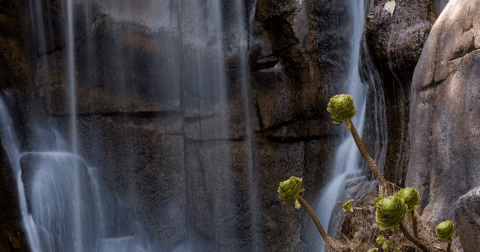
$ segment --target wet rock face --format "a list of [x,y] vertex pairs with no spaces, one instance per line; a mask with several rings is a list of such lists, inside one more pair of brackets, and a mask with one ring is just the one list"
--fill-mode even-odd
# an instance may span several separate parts
[[[304,211],[295,211],[293,207],[282,205],[277,193],[279,182],[293,175],[303,177],[306,201],[313,202],[320,187],[326,183],[343,126],[333,125],[326,109],[330,97],[341,91],[347,76],[350,49],[351,26],[349,1],[304,0],[278,1],[267,0],[245,1],[247,30],[244,38],[239,38],[234,1],[223,1],[221,6],[213,6],[213,1],[147,1],[132,5],[130,1],[95,0],[78,2],[75,6],[75,45],[78,151],[92,164],[98,167],[105,187],[112,191],[125,208],[134,209],[139,221],[155,243],[170,246],[189,240],[201,251],[253,251],[258,248],[268,251],[300,251],[310,247],[305,242],[312,223]],[[33,52],[27,59],[26,72],[31,72],[31,77],[18,87],[8,87],[14,92],[24,94],[30,122],[47,124],[43,119],[48,116],[68,141],[71,137],[69,83],[66,62],[65,34],[66,16],[60,1],[52,1],[49,9],[42,9],[46,17],[42,23],[47,34],[44,45],[39,42],[40,33],[36,34],[36,44],[29,47]],[[222,9],[224,58],[217,60],[216,33],[213,7]],[[242,49],[249,68],[246,73],[241,72]],[[227,68],[224,81],[217,79],[221,67]],[[243,95],[242,82],[246,84],[250,99]],[[218,90],[216,84],[226,82],[226,90]],[[250,137],[246,134],[246,122],[253,133]],[[112,217],[106,225],[114,225],[116,220]],[[32,140],[28,149],[37,149]]]
[[[350,28],[350,11],[348,1],[343,1],[332,3],[325,1],[272,1],[264,0],[256,2],[254,19],[251,25],[250,67],[252,74],[252,86],[255,104],[259,118],[260,128],[264,130],[274,129],[280,125],[292,125],[296,121],[315,118],[329,120],[325,109],[329,98],[341,89],[341,86],[335,86],[330,83],[343,83],[346,79],[346,72],[348,67]],[[324,132],[330,131],[330,125],[325,125]]]
[[[478,130],[478,120],[480,92],[478,82],[480,70],[480,18],[480,6],[472,5],[470,1],[458,0],[449,3],[433,27],[416,68],[412,83],[410,126],[411,149],[407,177],[407,185],[419,189],[421,195],[420,206],[433,224],[443,220],[453,218],[454,208],[453,204],[463,195],[479,184],[478,180],[480,173],[477,164],[480,157]],[[479,209],[471,209],[477,213]]]
[[326,185],[326,181],[330,174],[329,167],[333,164],[335,145],[339,143],[339,133],[345,126],[335,125],[326,110],[329,99],[335,94],[342,92],[344,83],[347,79],[352,31],[349,1],[281,1],[259,0],[254,7],[253,21],[250,25],[250,43],[249,56],[252,96],[256,120],[256,138],[255,165],[258,170],[260,194],[260,209],[262,223],[260,235],[267,251],[293,251],[310,250],[317,246],[311,226],[313,223],[304,210],[297,211],[291,206],[284,206],[278,199],[277,193],[279,182],[293,176],[303,177],[304,199],[314,205],[320,188]]
[[[2,89],[9,88],[22,90],[31,80],[32,73],[31,63],[29,55],[33,42],[23,38],[28,34],[29,29],[28,22],[24,22],[24,19],[28,13],[22,7],[26,6],[25,1],[2,1],[0,4],[0,28],[2,32],[0,39],[0,86]],[[16,94],[22,93],[21,91]]]
[[395,10],[393,15],[384,9],[384,1],[374,1],[373,6],[367,18],[366,31],[367,41],[371,47],[371,51],[376,60],[385,61],[390,61],[390,66],[388,65],[401,81],[409,81],[413,73],[416,64],[420,56],[424,44],[428,36],[431,26],[435,20],[435,16],[432,12],[432,1],[406,0],[396,2]]
[[[2,148],[0,150],[0,251],[13,252],[30,252],[27,238],[22,226],[22,218],[21,213],[19,210],[19,202],[15,180],[13,170],[11,166],[8,154],[2,144]],[[0,95],[2,99],[6,104],[10,111],[10,113],[20,115],[24,113],[19,108],[18,110],[20,104],[15,104],[15,102],[2,92]],[[22,134],[22,128],[20,125],[24,124],[24,121],[20,121],[21,116],[13,118],[13,124],[18,134]]]
[[[214,68],[208,61],[199,63],[196,56],[205,53],[194,46],[197,42],[209,53],[216,53],[210,42],[203,45],[202,35],[214,36],[206,24],[205,34],[195,34],[195,22],[203,20],[186,14],[176,17],[195,5],[170,5],[171,19],[160,21],[168,23],[170,28],[154,32],[149,14],[143,20],[135,20],[134,12],[149,7],[139,6],[124,15],[120,14],[122,7],[103,13],[112,2],[95,0],[90,22],[85,22],[86,15],[79,15],[76,27],[85,35],[76,40],[77,84],[79,144],[80,151],[100,168],[106,184],[128,204],[137,207],[139,219],[154,241],[161,243],[174,243],[189,239],[199,246],[200,250],[211,251],[218,247],[233,248],[242,240],[241,247],[249,250],[256,245],[274,251],[296,251],[305,247],[301,238],[307,231],[301,227],[311,223],[291,207],[282,205],[277,195],[278,183],[292,175],[304,176],[305,198],[311,202],[326,179],[341,128],[332,123],[325,109],[330,97],[343,88],[331,83],[343,83],[346,78],[351,32],[348,0],[335,3],[311,1],[257,1],[248,5],[251,17],[248,55],[251,98],[251,127],[255,132],[252,137],[253,148],[246,143],[244,101],[242,97],[241,78],[249,78],[240,73],[238,45],[244,43],[236,38],[233,3],[223,5],[224,23],[225,66],[227,70],[227,109],[229,128],[221,138],[219,98],[214,89],[205,91],[197,81],[200,72],[215,75]],[[59,126],[68,138],[69,118],[69,102],[64,49],[40,56],[37,65],[35,82],[39,100],[43,100],[48,113],[57,116]],[[207,76],[203,84],[215,81],[213,76]],[[94,40],[94,46],[88,47],[87,39]],[[248,181],[252,175],[257,182]],[[175,216],[182,211],[185,215]],[[175,24],[181,18],[183,23]]]
[[384,93],[386,109],[388,135],[388,139],[385,167],[385,178],[401,186],[405,185],[406,170],[409,158],[409,141],[408,134],[409,108],[410,86],[414,70],[435,19],[433,4],[436,1],[410,0],[397,0],[393,15],[384,9],[385,1],[376,1],[369,1],[372,5],[366,21],[365,36],[371,56],[380,75]]

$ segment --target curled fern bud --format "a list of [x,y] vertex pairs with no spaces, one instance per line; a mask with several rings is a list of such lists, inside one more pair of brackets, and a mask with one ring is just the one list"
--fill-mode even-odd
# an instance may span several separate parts
[[399,248],[395,248],[394,252],[400,252]]
[[408,212],[415,210],[419,200],[419,191],[412,187],[407,187],[402,189],[396,193],[397,196],[404,199],[405,203],[405,205],[406,203],[408,208],[407,211]]
[[385,240],[383,236],[378,236],[376,240],[376,243],[380,245],[384,243]]
[[391,241],[387,240],[383,243],[383,247],[381,247],[385,250],[387,250],[391,245],[392,244]]
[[344,121],[346,121],[348,131],[351,127],[349,121],[351,119],[356,115],[356,106],[352,97],[352,96],[345,94],[340,94],[332,97],[328,105],[327,110],[331,115],[334,120],[333,122],[336,124],[340,124]]
[[455,236],[454,231],[453,233],[454,228],[455,228],[453,223],[451,221],[447,220],[442,222],[436,226],[436,232],[437,238],[442,239],[450,240],[454,238]]
[[374,249],[371,249],[367,252],[378,252],[378,248],[372,248]]
[[405,214],[407,210],[407,206],[402,198],[395,195],[387,197],[380,197],[374,200],[374,202],[376,209],[376,221],[378,222],[380,229],[384,230],[388,228],[392,229],[399,226],[400,222],[404,219]]
[[353,199],[351,199],[348,201],[344,204],[343,203],[343,208],[344,212],[351,211],[349,212],[353,212],[353,203],[352,205]]
[[288,180],[281,182],[278,191],[280,199],[284,200],[285,203],[288,204],[294,201],[295,201],[295,207],[296,209],[300,209],[300,204],[298,200],[299,194],[305,190],[300,188],[301,187],[302,179],[301,179],[297,177],[293,176],[288,179]]

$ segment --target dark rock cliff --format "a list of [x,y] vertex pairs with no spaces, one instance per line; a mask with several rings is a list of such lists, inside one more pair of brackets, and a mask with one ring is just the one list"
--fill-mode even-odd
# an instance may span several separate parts
[[[115,1],[80,1],[75,7],[75,41],[79,152],[100,169],[104,184],[128,208],[135,207],[139,220],[155,242],[162,244],[175,244],[190,238],[200,249],[210,251],[240,248],[244,251],[262,250],[269,251],[299,251],[307,249],[307,228],[311,221],[304,211],[295,211],[293,207],[282,205],[276,192],[279,182],[293,175],[304,177],[305,200],[313,202],[329,174],[341,128],[332,124],[326,109],[329,98],[340,91],[346,78],[351,33],[349,1],[276,1],[266,0],[244,1],[247,38],[237,38],[233,1],[224,1],[222,6],[227,90],[228,131],[219,137],[221,116],[217,109],[222,100],[212,86],[205,86],[211,93],[203,93],[196,80],[200,73],[210,73],[215,66],[213,62],[198,62],[197,55],[210,55],[216,52],[209,38],[213,36],[210,15],[199,17],[191,16],[189,1],[172,1],[167,4],[168,18],[157,20],[155,10],[140,4],[134,7],[121,0],[118,8],[109,9]],[[0,6],[0,87],[13,93],[27,110],[25,150],[37,149],[33,125],[56,125],[66,138],[70,138],[68,83],[67,79],[65,30],[66,16],[61,1],[43,1],[44,46],[40,40],[43,35],[37,23],[32,21],[29,2],[3,1]],[[247,77],[241,72],[241,43],[247,44],[248,68]],[[374,86],[370,91],[368,105],[375,108]],[[372,136],[367,144],[372,151],[379,145]],[[191,28],[196,22],[205,30],[198,34]],[[378,130],[377,121],[366,127],[367,132]],[[241,84],[248,79],[247,100]],[[135,10],[145,14],[145,19],[136,19]],[[160,29],[151,26],[159,22],[170,28]],[[208,11],[207,0],[197,8]],[[4,218],[15,211],[7,208]],[[368,114],[371,119],[377,116],[376,112]],[[249,128],[253,133],[250,137],[245,131]],[[214,77],[206,76],[208,81],[214,82]],[[196,42],[204,46],[199,51]],[[394,173],[390,165],[386,172]]]
[[367,20],[365,34],[367,43],[375,66],[379,72],[384,91],[388,140],[385,167],[385,175],[386,179],[400,186],[404,186],[409,156],[410,140],[408,135],[409,129],[410,87],[414,70],[435,19],[435,1],[401,0],[396,2],[396,6],[393,16],[384,9],[385,1],[373,1]]

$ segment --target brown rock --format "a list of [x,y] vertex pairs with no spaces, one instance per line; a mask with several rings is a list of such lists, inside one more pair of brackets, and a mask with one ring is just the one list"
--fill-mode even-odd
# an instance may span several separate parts
[[[252,78],[253,97],[261,130],[276,128],[278,126],[293,124],[298,121],[306,119],[321,119],[328,122],[329,118],[325,109],[329,100],[341,87],[331,86],[331,83],[343,83],[346,79],[347,64],[349,55],[349,41],[351,34],[349,15],[349,6],[347,1],[338,1],[334,3],[326,1],[277,1],[264,0],[256,2],[255,14],[251,29],[253,40],[250,51],[250,66]],[[326,131],[333,127],[329,124],[323,124]]]
[[[276,1],[268,0],[246,1],[249,36],[239,43],[231,1],[222,1],[224,32],[227,101],[222,101],[214,85],[218,68],[214,61],[216,53],[212,15],[197,17],[191,1],[171,1],[171,5],[162,9],[170,11],[170,15],[160,15],[148,6],[151,1],[128,7],[129,1],[98,0],[75,5],[76,27],[75,51],[77,84],[76,88],[78,136],[78,151],[98,168],[105,186],[118,197],[109,200],[128,209],[120,218],[128,218],[134,207],[139,221],[155,242],[169,246],[190,240],[202,250],[210,251],[239,250],[298,251],[310,246],[304,243],[309,231],[306,227],[312,223],[306,213],[281,204],[276,191],[279,182],[293,175],[304,177],[305,199],[312,203],[329,174],[339,136],[344,129],[333,124],[326,110],[328,99],[341,90],[347,76],[351,29],[349,1]],[[66,55],[64,36],[65,17],[56,1],[46,13],[47,32],[62,38],[47,40],[45,49],[29,47],[34,52],[28,70],[32,73],[27,82],[11,88],[22,94],[28,107],[29,127],[49,116],[64,137],[70,139],[70,90],[65,63]],[[250,77],[241,72],[239,44],[248,45]],[[196,1],[203,13],[210,11],[206,1]],[[112,227],[116,218],[112,209],[107,222]],[[249,121],[254,132],[248,137],[245,125]],[[92,12],[88,15],[81,11],[90,4]],[[244,79],[251,80],[244,91],[242,85]],[[372,91],[368,103],[375,108]],[[159,29],[158,24],[168,24],[169,29]],[[200,22],[201,32],[195,31],[196,22]],[[251,95],[251,100],[241,95],[245,91]],[[21,61],[15,72],[25,66]],[[33,41],[30,36],[18,40]],[[37,145],[30,143],[29,148],[36,149]],[[226,107],[227,115],[220,113]],[[118,3],[121,8],[111,8]],[[368,129],[375,130],[375,123]]]
[[406,170],[409,158],[409,142],[408,133],[410,87],[414,70],[425,42],[435,19],[433,0],[426,1],[420,0],[395,0],[396,5],[393,16],[384,9],[385,1],[369,1],[373,4],[366,21],[365,36],[371,56],[381,79],[385,102],[388,137],[385,164],[385,176],[387,180],[403,186],[405,182]]

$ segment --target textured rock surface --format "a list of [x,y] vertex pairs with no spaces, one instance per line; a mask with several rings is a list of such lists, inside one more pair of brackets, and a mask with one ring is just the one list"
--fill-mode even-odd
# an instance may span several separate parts
[[480,171],[477,164],[480,157],[479,121],[478,116],[480,112],[478,104],[480,93],[478,82],[480,71],[480,6],[464,0],[450,1],[433,27],[416,68],[412,83],[410,125],[411,150],[407,176],[407,185],[419,189],[421,195],[420,206],[424,213],[433,224],[443,220],[453,218],[454,204],[458,198],[477,186],[480,178]]
[[409,139],[408,134],[409,108],[410,86],[414,70],[435,18],[433,3],[437,1],[409,0],[397,0],[393,16],[384,9],[385,1],[371,1],[371,8],[367,18],[365,34],[368,47],[375,65],[379,72],[384,93],[388,134],[388,141],[385,166],[385,178],[401,186],[404,185],[409,156]]
[[455,217],[456,234],[459,238],[461,242],[462,246],[464,252],[474,252],[480,250],[480,245],[478,242],[480,235],[480,212],[478,211],[480,208],[480,187],[476,187],[464,195],[463,195],[455,202],[454,206],[455,212],[454,211]]
[[[174,244],[190,240],[201,250],[212,251],[238,250],[297,251],[307,249],[308,227],[312,222],[304,211],[295,211],[293,207],[282,205],[276,192],[279,182],[293,175],[304,177],[305,200],[312,202],[316,199],[316,192],[324,184],[334,157],[333,152],[343,128],[332,124],[326,109],[329,98],[342,90],[346,78],[351,34],[349,1],[277,1],[267,0],[247,1],[248,39],[238,40],[232,1],[222,1],[225,56],[227,105],[223,104],[218,91],[213,84],[219,67],[215,62],[214,20],[208,15],[211,1],[198,1],[198,6],[192,5],[192,1],[170,1],[171,5],[163,6],[163,0],[131,6],[128,1],[80,1],[76,6],[75,41],[79,152],[100,171],[106,185],[126,208],[134,208],[141,223],[154,241],[160,244]],[[57,1],[53,3],[45,10],[44,28],[47,32],[44,46],[39,42],[40,28],[29,23],[29,13],[24,13],[17,29],[29,32],[34,26],[36,40],[29,39],[31,35],[16,34],[14,41],[37,41],[33,44],[22,45],[22,61],[6,58],[3,62],[17,62],[12,76],[26,79],[19,83],[5,74],[9,67],[0,65],[3,78],[1,86],[19,95],[28,108],[30,133],[34,131],[33,122],[45,127],[53,123],[67,139],[71,138],[69,87],[65,58],[65,14]],[[241,71],[241,45],[247,45],[250,71],[246,76]],[[222,107],[227,109],[229,127],[225,132],[222,126]],[[242,97],[242,80],[251,79],[247,88],[252,98]],[[375,106],[374,96],[371,89],[367,106]],[[252,137],[246,134],[246,122],[251,122]],[[36,140],[32,138],[27,149],[37,149]],[[156,10],[169,10],[168,15],[157,15]],[[373,123],[365,127],[373,131],[378,128]],[[375,150],[376,142],[372,139],[369,149]],[[251,108],[248,119],[244,108]],[[204,16],[194,16],[198,9]],[[30,6],[18,3],[27,11]],[[202,26],[201,32],[191,27]]]
[[[267,251],[290,251],[313,250],[318,244],[313,240],[310,225],[314,224],[304,211],[295,212],[293,206],[283,206],[277,196],[278,183],[293,175],[303,177],[303,187],[307,189],[303,197],[313,205],[317,197],[316,193],[326,183],[325,179],[330,176],[328,168],[333,162],[334,146],[339,143],[339,133],[346,127],[333,124],[326,110],[329,99],[335,94],[342,92],[344,83],[348,76],[348,66],[351,31],[349,1],[278,1],[262,0],[257,2],[250,34],[250,63],[252,92],[257,120],[255,163],[258,169],[260,190],[266,193],[260,193],[261,219],[264,224],[261,228],[262,239],[267,245]],[[366,127],[373,132],[380,127],[374,122]],[[374,141],[369,141],[369,150],[374,150],[379,144]],[[369,98],[367,108],[377,102]],[[375,87],[368,90],[373,93]]]

